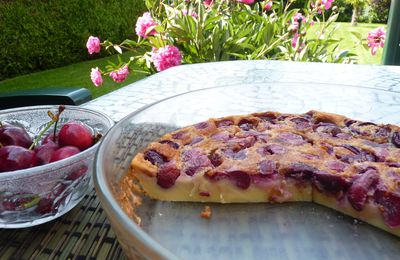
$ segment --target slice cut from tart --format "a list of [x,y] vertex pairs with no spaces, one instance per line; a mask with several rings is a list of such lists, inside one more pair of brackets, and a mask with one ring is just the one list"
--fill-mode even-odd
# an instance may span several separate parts
[[400,236],[400,128],[394,125],[379,125],[369,122],[356,121],[339,115],[315,111],[302,114],[285,114],[270,112],[215,118],[168,133],[156,141],[151,143],[133,158],[131,165],[132,170],[126,178],[138,181],[144,193],[155,199],[170,201],[186,201],[232,203],[243,202],[270,202],[313,201],[369,223]]

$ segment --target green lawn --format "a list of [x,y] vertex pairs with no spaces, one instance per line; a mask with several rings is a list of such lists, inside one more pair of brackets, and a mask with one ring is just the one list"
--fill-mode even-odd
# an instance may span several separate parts
[[[90,79],[90,74],[91,68],[96,67],[103,69],[109,59],[110,61],[117,63],[117,58],[114,56],[74,64],[59,68],[44,71],[30,74],[9,79],[0,82],[0,93],[10,92],[11,91],[27,89],[34,89],[40,87],[54,87],[77,86],[84,87],[90,90],[94,98],[102,95],[136,81],[144,77],[144,74],[132,73],[124,83],[115,83],[108,77],[104,77],[104,82],[102,86],[97,88],[94,86]],[[127,59],[131,53],[124,53],[122,58]]]
[[[383,26],[386,28],[386,25],[380,24],[358,24],[357,26],[353,26],[349,23],[336,23],[337,29],[334,35],[334,39],[340,39],[339,46],[341,50],[346,49],[357,55],[357,64],[381,64],[382,53],[383,49],[379,49],[376,55],[372,56],[369,49],[367,50],[360,44],[360,40],[351,32],[355,32],[360,34],[364,40],[362,43],[366,43],[365,39],[366,39],[369,31],[378,27]],[[318,26],[314,26],[309,33],[310,37],[312,37],[313,30],[318,30]]]
[[[24,89],[34,89],[40,87],[54,87],[77,86],[85,87],[91,91],[94,98],[126,85],[144,77],[144,74],[132,73],[124,83],[114,83],[108,76],[104,80],[104,84],[98,88],[94,87],[90,79],[90,71],[92,67],[104,68],[110,58],[114,62],[116,62],[116,56],[83,62],[59,68],[21,76],[0,82],[0,93]],[[341,49],[347,49],[358,55],[358,59],[357,63],[362,64],[381,64],[382,50],[379,50],[376,56],[372,56],[369,50],[365,50],[363,46],[359,44],[359,40],[350,32],[357,32],[361,34],[363,38],[367,38],[368,31],[382,25],[374,24],[360,24],[354,27],[347,23],[337,23],[338,29],[334,35],[334,38],[341,39],[340,44]],[[130,53],[125,53],[124,58],[129,57]],[[314,26],[312,30],[318,30],[318,26]],[[313,31],[309,31],[309,35],[312,35]]]

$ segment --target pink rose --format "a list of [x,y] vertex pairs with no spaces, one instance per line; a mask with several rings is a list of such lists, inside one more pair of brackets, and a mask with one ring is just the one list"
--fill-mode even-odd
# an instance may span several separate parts
[[368,46],[369,47],[371,48],[371,54],[374,55],[375,55],[380,46],[382,49],[384,46],[386,34],[385,30],[383,27],[379,27],[375,29],[370,31],[367,38]]
[[[198,16],[196,12],[192,11],[190,14],[193,18],[197,18]],[[182,12],[183,15],[187,15],[188,13],[189,12],[185,9],[183,9]]]
[[213,4],[213,0],[204,0],[203,3],[205,6],[211,6]]
[[318,0],[316,4],[315,3],[311,3],[311,6],[314,8],[316,6],[318,11],[318,13],[320,13],[321,14],[323,10],[329,10],[331,7],[334,0],[320,0],[319,2]]
[[139,17],[137,21],[135,30],[137,35],[143,37],[143,38],[147,38],[150,35],[154,35],[156,34],[156,30],[154,29],[149,32],[146,34],[147,31],[150,27],[155,26],[158,24],[154,21],[149,12],[145,12],[142,17]]
[[324,6],[325,10],[329,10],[331,8],[332,2],[335,0],[321,0],[321,2]]
[[125,65],[125,66],[121,68],[117,71],[116,72],[114,71],[109,74],[110,76],[115,82],[120,83],[124,81],[128,75],[129,73],[129,69],[127,65]]
[[[300,36],[298,33],[296,33],[293,35],[292,44],[293,49],[295,49],[297,45],[298,41],[298,40]],[[298,52],[302,52],[300,51],[304,48],[305,44],[303,41],[298,49]]]
[[269,11],[272,7],[273,3],[274,2],[270,1],[265,5],[264,9],[265,11]]
[[180,65],[182,61],[182,57],[180,52],[178,48],[174,46],[169,45],[165,45],[167,46],[157,49],[153,49],[153,52],[151,57],[153,61],[155,67],[158,72],[159,70],[159,72],[174,66]]
[[295,48],[296,48],[298,39],[299,38],[299,34],[297,33],[296,32],[293,36],[292,43],[292,47]]
[[254,3],[256,1],[254,0],[237,0],[237,2],[238,2],[250,5]]
[[293,19],[292,24],[293,27],[292,28],[293,31],[297,31],[299,27],[300,21],[303,23],[304,22],[306,22],[306,18],[300,13],[297,13],[293,16],[292,21]]
[[101,48],[100,43],[100,39],[98,37],[90,36],[88,39],[86,46],[88,50],[89,54],[98,53],[100,52]]
[[98,87],[103,84],[103,79],[101,73],[98,68],[97,66],[96,68],[92,68],[91,71],[90,76],[91,80],[96,87]]

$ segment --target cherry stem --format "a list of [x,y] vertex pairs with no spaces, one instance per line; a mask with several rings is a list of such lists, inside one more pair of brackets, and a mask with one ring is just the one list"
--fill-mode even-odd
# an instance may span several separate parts
[[35,194],[36,195],[34,195],[32,200],[24,204],[23,203],[24,209],[30,208],[34,206],[40,202],[40,198],[39,196]]
[[102,135],[101,133],[97,133],[95,137],[94,138],[94,143],[96,143],[101,139]]
[[59,119],[59,114],[57,114],[54,118],[53,120],[55,120],[55,124],[53,132],[53,136],[52,138],[53,142],[56,142],[56,132],[57,126]]
[[58,113],[55,115],[49,111],[48,114],[51,118],[52,119],[47,125],[39,134],[35,139],[31,145],[28,149],[31,150],[34,148],[45,132],[54,124],[55,124],[53,140],[55,143],[55,138],[57,123],[59,121],[60,115],[65,109],[65,107],[64,105],[60,105],[58,109]]
[[60,105],[58,109],[58,114],[56,116],[56,120],[54,129],[53,134],[53,142],[56,142],[56,132],[59,119],[61,113],[65,110],[65,106],[64,105]]
[[31,150],[34,148],[43,135],[56,121],[52,120],[53,121],[50,121],[40,134],[37,136],[31,145],[28,149]]

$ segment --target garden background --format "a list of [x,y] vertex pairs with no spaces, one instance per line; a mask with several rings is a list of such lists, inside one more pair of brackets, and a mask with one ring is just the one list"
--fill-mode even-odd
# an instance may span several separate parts
[[[107,39],[111,41],[120,42],[127,38],[136,39],[134,30],[137,19],[146,9],[144,1],[125,0],[113,1],[91,0],[72,0],[68,1],[44,0],[32,1],[24,0],[0,1],[0,43],[3,47],[0,51],[0,93],[24,89],[33,89],[39,87],[50,87],[81,86],[89,89],[95,98],[144,77],[144,74],[132,74],[127,80],[120,84],[107,79],[101,88],[94,88],[89,76],[91,67],[105,66],[109,60],[116,62],[117,56],[110,56],[104,51],[94,55],[89,55],[85,46],[87,40],[90,35],[98,35],[103,40]],[[354,53],[357,58],[356,62],[360,64],[380,64],[382,53],[381,49],[375,57],[361,45],[359,37],[366,38],[369,31],[379,26],[386,26],[390,4],[390,0],[335,0],[332,5],[338,7],[339,16],[336,22],[338,29],[333,36],[340,40],[340,47],[345,48]],[[308,0],[296,0],[291,8],[301,7],[305,5]],[[131,53],[124,53],[123,57],[128,58]],[[327,15],[333,11],[328,9]],[[312,30],[319,30],[316,26]]]

